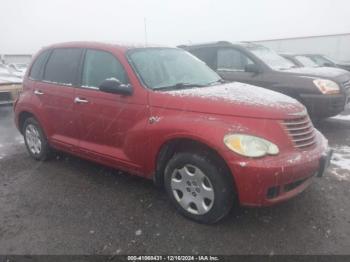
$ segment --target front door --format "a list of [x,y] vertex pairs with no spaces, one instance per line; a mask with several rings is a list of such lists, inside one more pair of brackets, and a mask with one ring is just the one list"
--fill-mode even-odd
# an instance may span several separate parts
[[217,50],[217,71],[222,78],[229,81],[235,81],[255,85],[259,86],[263,86],[262,74],[260,73],[247,72],[247,66],[256,63],[245,54],[239,50],[234,48],[221,48]]
[[125,84],[130,84],[130,82],[124,68],[115,55],[107,51],[87,49],[86,52],[82,72],[81,87],[77,89],[75,100],[76,102],[76,112],[78,116],[78,126],[80,134],[79,148],[84,155],[88,157],[115,165],[133,169],[134,171],[141,170],[142,159],[134,156],[143,154],[135,154],[134,151],[141,151],[143,145],[140,139],[147,122],[148,111],[146,105],[147,101],[146,97],[141,97],[135,92],[128,96],[103,92],[99,90],[98,86],[105,80],[109,78],[115,78]]

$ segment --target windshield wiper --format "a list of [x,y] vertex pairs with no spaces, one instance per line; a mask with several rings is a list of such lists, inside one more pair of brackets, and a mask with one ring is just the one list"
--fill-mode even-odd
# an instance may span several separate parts
[[230,81],[227,81],[223,79],[218,79],[218,80],[211,82],[207,84],[208,86],[218,84],[228,83]]
[[174,85],[160,87],[158,88],[154,88],[154,90],[172,90],[176,89],[176,90],[189,88],[194,87],[203,87],[207,86],[207,85],[191,83],[178,83]]

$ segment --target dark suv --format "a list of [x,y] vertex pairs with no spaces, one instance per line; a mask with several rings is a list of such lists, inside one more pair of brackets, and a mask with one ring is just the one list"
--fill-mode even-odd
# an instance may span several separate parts
[[195,55],[220,74],[225,80],[242,82],[267,88],[290,96],[298,100],[306,106],[311,117],[315,119],[320,119],[334,116],[342,112],[346,106],[350,101],[350,72],[336,68],[297,68],[293,63],[279,55],[272,50],[260,45],[245,42],[236,44],[224,41],[214,43],[193,45],[189,46],[179,46]]

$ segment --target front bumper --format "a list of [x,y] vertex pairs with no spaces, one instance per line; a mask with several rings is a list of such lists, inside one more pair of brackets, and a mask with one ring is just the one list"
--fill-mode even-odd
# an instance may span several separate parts
[[226,157],[231,158],[228,163],[235,180],[235,184],[238,194],[240,204],[246,206],[270,206],[287,200],[297,195],[303,191],[311,184],[314,177],[323,175],[329,164],[332,152],[328,148],[328,141],[317,131],[317,144],[312,148],[306,151],[301,151],[296,149],[291,152],[286,152],[276,156],[270,156],[259,159],[242,158],[238,162],[236,157],[233,157],[233,152],[227,152]]
[[306,106],[311,117],[318,118],[325,118],[337,115],[342,112],[347,104],[350,103],[350,96],[343,94],[336,95],[306,94],[300,94],[304,105]]

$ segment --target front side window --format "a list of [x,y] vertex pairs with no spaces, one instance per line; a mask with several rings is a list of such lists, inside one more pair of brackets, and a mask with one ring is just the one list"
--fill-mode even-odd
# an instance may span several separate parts
[[88,88],[98,88],[101,83],[105,80],[109,78],[115,78],[124,84],[127,84],[127,77],[124,69],[120,62],[110,53],[104,51],[92,50],[87,50],[85,57],[82,79],[82,86]]
[[42,78],[42,72],[44,64],[45,63],[50,52],[49,50],[46,50],[39,55],[34,62],[31,68],[30,75],[29,74],[30,79],[35,80],[41,80]]
[[248,57],[244,54],[238,50],[230,48],[226,48],[224,49],[220,49],[218,50],[217,59],[217,69],[219,70],[240,71],[245,71],[246,66],[249,64],[254,64],[254,62]]
[[46,65],[44,76],[45,81],[59,84],[68,85],[75,85],[78,80],[78,71],[81,58],[82,50],[77,48],[63,48],[59,49],[54,49]]
[[155,90],[182,84],[187,86],[194,85],[208,85],[216,82],[220,80],[220,76],[206,65],[205,63],[184,50],[172,48],[145,48],[141,49],[135,49],[129,52],[128,56],[131,63],[135,69],[138,75],[147,87]]

